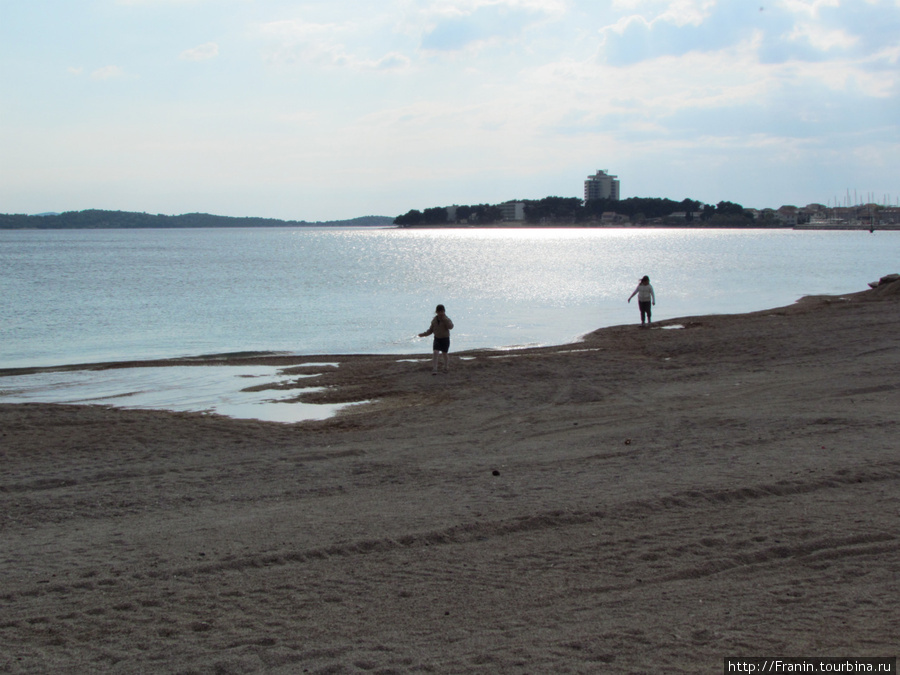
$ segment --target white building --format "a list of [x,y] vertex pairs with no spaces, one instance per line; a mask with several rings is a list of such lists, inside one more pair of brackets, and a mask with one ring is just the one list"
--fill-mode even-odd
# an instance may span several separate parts
[[618,201],[620,192],[619,187],[619,181],[616,176],[609,175],[606,170],[598,170],[595,175],[588,177],[584,184],[584,201],[599,199],[610,199]]
[[504,221],[520,221],[525,219],[524,211],[525,203],[518,201],[510,201],[505,203],[500,204],[499,207],[503,214]]

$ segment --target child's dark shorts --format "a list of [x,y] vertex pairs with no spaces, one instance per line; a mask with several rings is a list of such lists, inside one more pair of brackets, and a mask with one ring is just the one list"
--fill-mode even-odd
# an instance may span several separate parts
[[442,338],[435,337],[433,340],[433,351],[439,351],[445,353],[449,352],[450,341],[450,337]]

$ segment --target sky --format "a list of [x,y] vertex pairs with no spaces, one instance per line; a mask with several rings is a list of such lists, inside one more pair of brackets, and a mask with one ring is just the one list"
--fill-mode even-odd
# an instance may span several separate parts
[[191,212],[315,221],[404,213],[411,209],[559,196],[582,197],[584,179],[601,168],[619,177],[622,197],[690,198],[713,204],[725,200],[756,208],[900,200],[900,0],[282,0],[0,0],[0,213],[44,213],[96,208],[176,215]]

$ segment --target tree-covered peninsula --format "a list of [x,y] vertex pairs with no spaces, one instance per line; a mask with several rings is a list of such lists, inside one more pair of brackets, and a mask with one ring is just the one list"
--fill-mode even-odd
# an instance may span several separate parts
[[273,227],[383,227],[392,225],[393,218],[382,216],[366,216],[348,220],[316,222],[247,217],[233,217],[196,213],[169,216],[135,212],[100,210],[86,210],[40,215],[0,214],[0,229],[128,229],[151,228],[250,228]]
[[[402,227],[468,225],[485,226],[512,221],[527,225],[566,225],[599,226],[607,224],[662,222],[690,226],[703,226],[732,227],[753,225],[757,214],[735,203],[724,201],[712,206],[690,198],[679,201],[662,198],[630,198],[622,200],[600,199],[585,201],[579,198],[550,196],[539,200],[517,200],[497,205],[457,205],[450,207],[433,207],[420,211],[414,209],[393,219],[395,224]],[[520,216],[511,217],[513,204],[522,204]]]

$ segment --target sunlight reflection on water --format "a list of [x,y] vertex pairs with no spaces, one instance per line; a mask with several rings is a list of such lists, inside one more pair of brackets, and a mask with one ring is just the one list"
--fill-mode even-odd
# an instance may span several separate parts
[[0,367],[23,367],[167,358],[244,351],[276,351],[296,354],[427,353],[429,344],[415,335],[426,329],[436,302],[444,303],[455,323],[452,350],[567,343],[599,327],[636,322],[638,309],[625,301],[643,274],[649,274],[657,295],[654,319],[753,311],[790,304],[804,295],[864,291],[867,283],[895,270],[899,233],[622,228],[432,229],[423,230],[292,228],[220,230],[0,231]]

